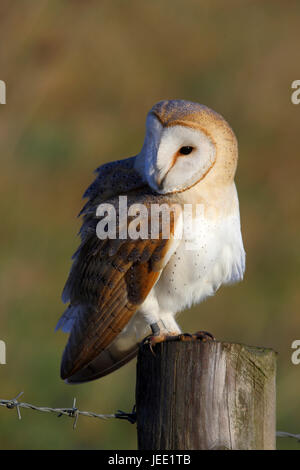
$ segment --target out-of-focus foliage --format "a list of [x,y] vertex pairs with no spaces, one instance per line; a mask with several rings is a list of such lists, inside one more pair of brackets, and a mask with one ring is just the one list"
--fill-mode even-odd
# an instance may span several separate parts
[[[238,137],[240,153],[237,182],[239,192],[244,240],[247,253],[247,269],[244,281],[236,286],[222,288],[217,295],[182,315],[180,321],[185,331],[204,329],[212,332],[220,339],[270,347],[278,351],[278,430],[300,433],[300,368],[291,363],[291,342],[300,338],[299,220],[299,131],[300,107],[290,104],[291,82],[299,78],[299,2],[257,1],[142,0],[101,0],[25,0],[17,1],[0,0],[0,78],[7,83],[7,105],[0,105],[1,191],[0,338],[7,343],[7,365],[0,367],[0,398],[11,398],[24,389],[24,400],[40,405],[71,406],[74,395],[81,409],[110,414],[118,409],[130,410],[134,402],[135,362],[99,381],[80,386],[68,386],[59,379],[59,364],[66,337],[62,332],[54,334],[54,326],[63,309],[60,296],[70,265],[70,257],[78,243],[75,235],[80,226],[76,216],[82,204],[81,195],[92,179],[92,170],[102,163],[136,154],[142,146],[146,113],[153,104],[161,99],[182,98],[206,104],[221,113],[230,122]],[[23,410],[23,421],[17,421],[16,412],[0,408],[0,444],[2,449],[61,448],[134,449],[136,445],[136,428],[126,422],[103,422],[81,417],[74,433],[70,419]],[[300,448],[298,444],[288,440],[279,440],[279,448]]]

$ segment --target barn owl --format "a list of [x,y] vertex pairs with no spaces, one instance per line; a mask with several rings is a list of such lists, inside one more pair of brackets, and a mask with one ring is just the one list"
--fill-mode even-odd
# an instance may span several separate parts
[[[175,318],[180,311],[213,295],[222,284],[234,283],[242,279],[245,266],[245,255],[241,233],[238,197],[234,181],[238,155],[237,140],[231,128],[222,116],[203,105],[182,100],[170,100],[157,103],[147,115],[145,140],[140,153],[133,157],[105,164],[96,169],[96,178],[84,195],[88,200],[81,212],[83,223],[80,233],[81,243],[76,253],[63,293],[63,301],[69,304],[59,321],[57,327],[70,334],[61,362],[61,377],[69,383],[79,383],[99,378],[110,373],[125,364],[137,354],[139,343],[145,338],[150,338],[151,345],[173,337],[180,338],[181,332]],[[173,206],[177,209],[171,212],[169,237],[164,238],[160,231],[158,237],[143,238],[117,237],[113,239],[100,239],[96,234],[98,221],[97,208],[103,203],[109,203],[116,209],[118,221],[122,218],[119,202],[121,196],[126,196],[128,206],[139,203],[149,209],[154,204]],[[186,205],[192,206],[192,216],[195,226],[187,241],[184,231],[182,237],[174,237],[175,232],[184,223],[178,209]],[[203,208],[199,217],[193,209],[198,206]],[[149,227],[152,222],[150,209],[147,216]],[[188,249],[186,241],[192,242],[192,249]]]

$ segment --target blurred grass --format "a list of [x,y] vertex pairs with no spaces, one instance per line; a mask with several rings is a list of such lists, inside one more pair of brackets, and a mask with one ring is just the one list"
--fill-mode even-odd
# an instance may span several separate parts
[[[0,6],[0,78],[7,83],[7,104],[0,107],[1,185],[0,306],[0,338],[7,342],[7,366],[0,366],[0,398],[11,398],[24,389],[24,400],[36,404],[62,407],[71,405],[74,395],[81,409],[110,414],[118,409],[130,410],[134,402],[135,362],[99,381],[80,386],[67,386],[59,378],[59,363],[66,338],[65,334],[52,332],[63,309],[60,296],[70,265],[70,257],[78,243],[75,236],[80,224],[76,216],[82,204],[81,195],[92,178],[92,170],[104,162],[136,154],[142,145],[146,112],[159,99],[182,98],[206,104],[226,116],[238,136],[240,153],[237,181],[240,198],[243,234],[247,253],[247,268],[245,280],[237,286],[222,288],[217,295],[181,316],[180,322],[185,330],[207,329],[221,339],[271,347],[278,351],[278,430],[300,433],[299,367],[290,362],[292,340],[300,338],[299,247],[299,171],[298,144],[300,109],[290,103],[290,83],[299,77],[298,49],[300,4],[296,1],[284,2],[240,1],[230,0],[226,2],[186,0],[147,1],[41,0],[23,0],[16,2],[2,0]],[[2,449],[134,449],[136,445],[136,427],[124,422],[104,422],[80,417],[75,433],[70,420],[23,410],[23,420],[18,422],[15,412],[0,409],[0,440]],[[300,449],[299,444],[287,439],[280,439],[277,447]]]

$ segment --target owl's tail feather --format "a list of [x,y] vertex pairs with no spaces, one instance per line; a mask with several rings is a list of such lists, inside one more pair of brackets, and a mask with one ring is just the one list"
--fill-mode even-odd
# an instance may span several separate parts
[[103,351],[91,362],[85,367],[66,379],[65,378],[65,382],[69,384],[76,384],[91,381],[102,377],[112,372],[122,366],[128,362],[136,356],[138,351],[138,347],[136,344],[132,349],[125,351],[118,351],[114,350],[110,347]]
[[[89,362],[83,363],[72,375],[72,371],[77,355],[84,351],[84,346],[80,341],[83,332],[86,332],[86,321],[88,321],[91,313],[89,307],[85,305],[81,305],[73,306],[71,305],[62,316],[57,326],[66,332],[70,332],[70,336],[62,358],[61,367],[61,377],[68,383],[73,384],[91,381],[102,377],[114,371],[124,365],[136,356],[138,352],[138,345],[146,335],[152,331],[142,315],[134,315],[128,323],[118,335],[102,350]],[[101,335],[98,339],[101,340]]]

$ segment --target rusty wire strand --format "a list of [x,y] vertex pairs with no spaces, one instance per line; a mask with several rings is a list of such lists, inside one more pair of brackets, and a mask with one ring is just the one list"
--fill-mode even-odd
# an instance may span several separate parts
[[7,400],[3,399],[0,399],[0,406],[6,407],[8,409],[12,409],[16,408],[19,421],[22,417],[21,416],[20,408],[30,409],[36,411],[50,413],[55,413],[59,418],[63,415],[69,416],[74,419],[73,428],[74,430],[76,427],[79,415],[101,419],[105,420],[114,418],[126,420],[133,424],[136,422],[135,406],[131,413],[127,413],[120,410],[113,414],[100,414],[92,412],[84,411],[79,410],[76,406],[76,397],[73,401],[73,406],[69,408],[62,408],[40,407],[31,404],[18,401],[18,398],[25,392],[20,392],[15,398]]

